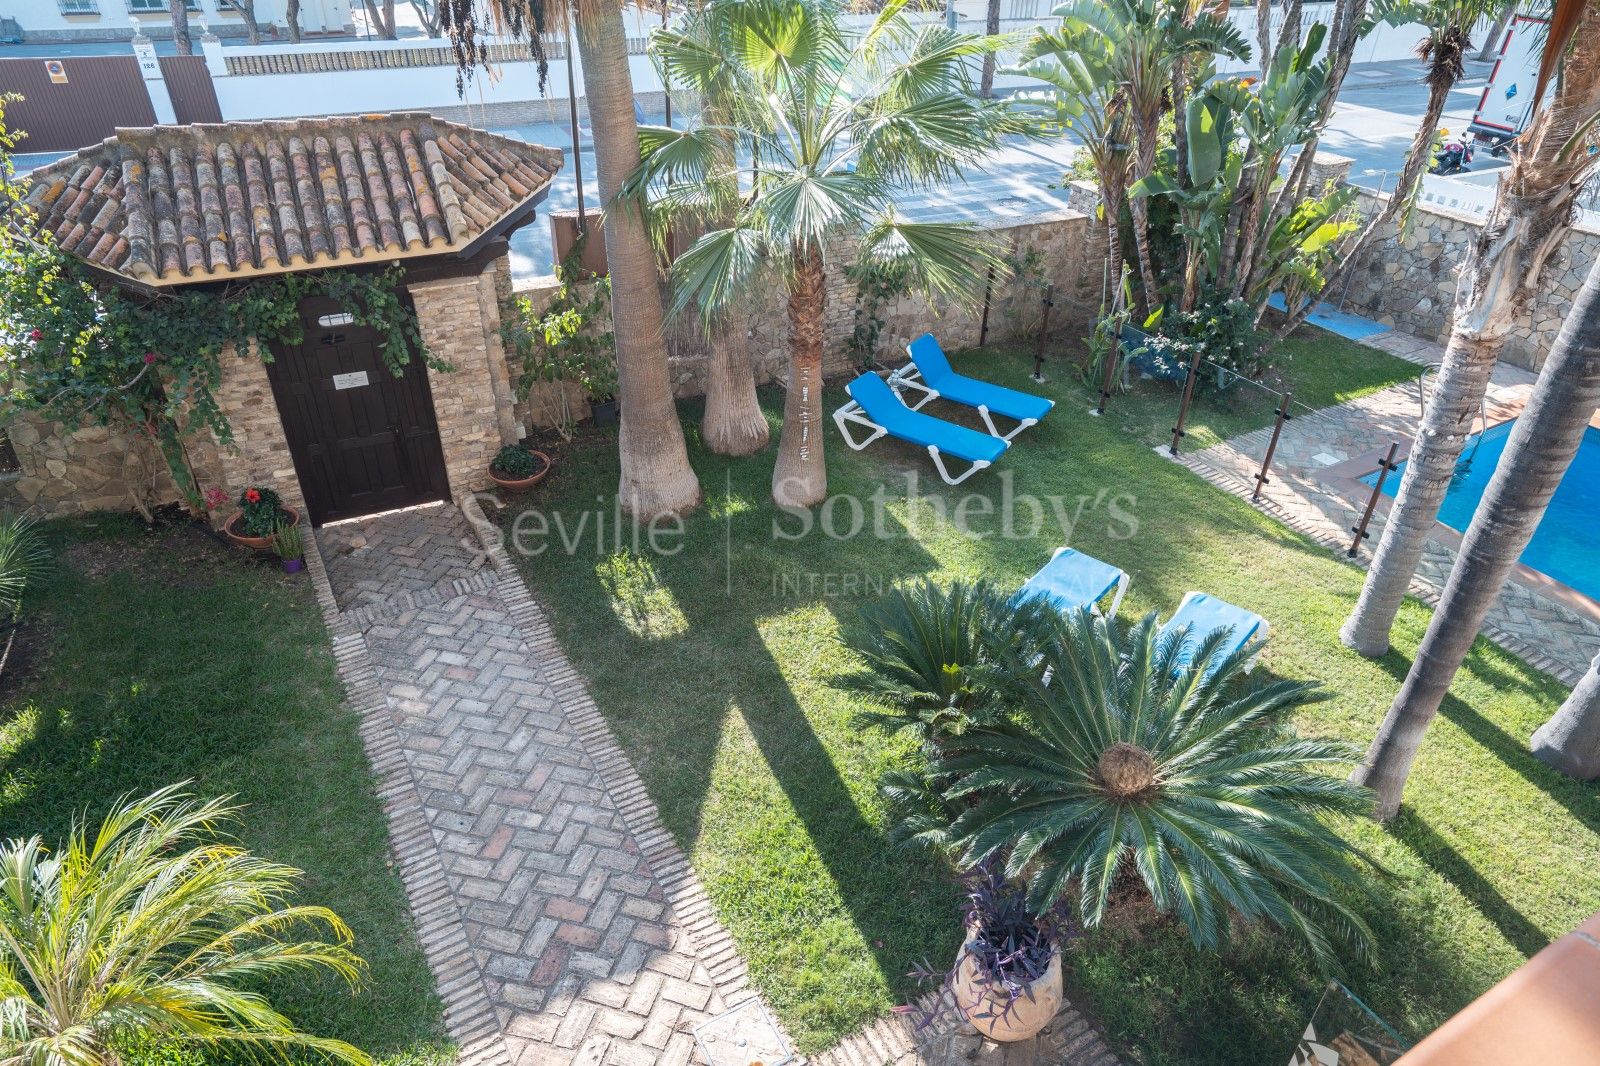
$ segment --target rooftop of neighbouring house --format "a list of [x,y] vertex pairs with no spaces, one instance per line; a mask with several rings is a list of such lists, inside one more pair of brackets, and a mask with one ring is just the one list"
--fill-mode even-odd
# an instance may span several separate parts
[[525,222],[563,164],[563,153],[417,113],[389,114],[119,129],[113,137],[32,172],[30,200],[62,249],[103,270],[144,285],[167,286],[458,252]]

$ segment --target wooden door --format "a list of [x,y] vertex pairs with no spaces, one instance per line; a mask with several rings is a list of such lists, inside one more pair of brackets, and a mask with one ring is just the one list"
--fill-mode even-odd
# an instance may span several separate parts
[[300,309],[305,334],[299,346],[272,345],[276,359],[269,366],[269,377],[312,523],[316,525],[447,498],[449,488],[425,365],[415,352],[398,379],[383,362],[377,331],[358,325],[332,299],[317,297],[303,300]]

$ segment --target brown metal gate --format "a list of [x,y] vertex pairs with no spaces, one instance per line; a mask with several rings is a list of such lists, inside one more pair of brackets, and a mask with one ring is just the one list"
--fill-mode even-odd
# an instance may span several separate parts
[[212,80],[203,55],[161,56],[159,62],[174,109],[178,124],[206,123],[221,123],[222,117]]
[[[0,93],[19,93],[24,99],[5,108],[7,124],[14,130],[25,130],[28,135],[19,148],[23,152],[71,151],[105,139],[119,126],[149,126],[157,121],[133,55],[74,57],[52,60],[41,58],[0,58]],[[48,64],[59,64],[66,83],[52,82]]]

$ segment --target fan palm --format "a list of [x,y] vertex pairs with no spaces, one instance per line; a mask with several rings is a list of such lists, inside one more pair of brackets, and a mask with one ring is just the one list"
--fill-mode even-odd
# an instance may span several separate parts
[[[903,269],[911,284],[939,297],[967,298],[987,267],[1003,268],[973,227],[956,223],[912,223],[895,216],[893,197],[957,177],[1022,125],[1008,103],[980,99],[970,76],[991,40],[935,26],[916,28],[903,16],[903,0],[892,0],[864,33],[847,28],[835,0],[713,0],[681,30],[656,34],[655,54],[676,83],[694,84],[715,76],[733,85],[730,109],[680,129],[643,129],[643,163],[629,185],[633,196],[649,199],[659,223],[711,226],[673,265],[674,311],[693,307],[712,319],[746,300],[763,277],[777,275],[787,288],[791,361],[781,441],[773,476],[773,497],[781,506],[810,506],[826,496],[821,397],[822,351],[827,275],[839,235],[856,236],[863,264]],[[752,156],[748,187],[726,148],[730,137]]]
[[[267,978],[327,969],[355,985],[365,966],[348,948],[352,935],[338,917],[323,907],[286,905],[300,871],[260,859],[216,837],[215,830],[237,812],[223,800],[196,802],[174,785],[142,799],[123,801],[93,833],[77,825],[60,853],[52,856],[38,836],[0,844],[0,1061],[19,1066],[116,1066],[115,1039],[137,1035],[197,1045],[229,1045],[280,1058],[295,1050],[364,1066],[369,1056],[346,1043],[301,1032],[259,993],[240,987]],[[335,942],[290,939],[288,934],[303,926],[321,927]]]
[[1371,933],[1340,895],[1358,883],[1351,849],[1318,815],[1363,813],[1369,801],[1366,791],[1321,770],[1350,763],[1359,753],[1337,742],[1295,738],[1281,727],[1284,713],[1321,697],[1314,684],[1281,679],[1240,693],[1234,683],[1256,650],[1251,646],[1223,655],[1226,630],[1196,638],[1186,630],[1161,636],[1153,613],[1130,628],[1076,611],[1030,623],[1047,627],[1035,641],[1044,653],[1026,663],[1004,644],[997,654],[1005,665],[989,679],[1014,712],[952,740],[930,770],[946,801],[972,804],[951,825],[948,838],[966,866],[1001,860],[1008,876],[1026,878],[1031,906],[1041,913],[1075,890],[1083,923],[1092,928],[1104,919],[1113,887],[1125,868],[1136,872],[1159,911],[1177,914],[1198,947],[1215,950],[1226,940],[1234,917],[1268,922],[1296,934],[1322,966],[1335,965],[1335,940],[1364,957],[1371,949]]

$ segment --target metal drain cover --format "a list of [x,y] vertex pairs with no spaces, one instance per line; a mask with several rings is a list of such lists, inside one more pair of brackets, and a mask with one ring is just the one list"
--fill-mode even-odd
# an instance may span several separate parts
[[781,1066],[794,1061],[794,1054],[759,999],[752,997],[726,1012],[703,1023],[692,1031],[709,1066]]

